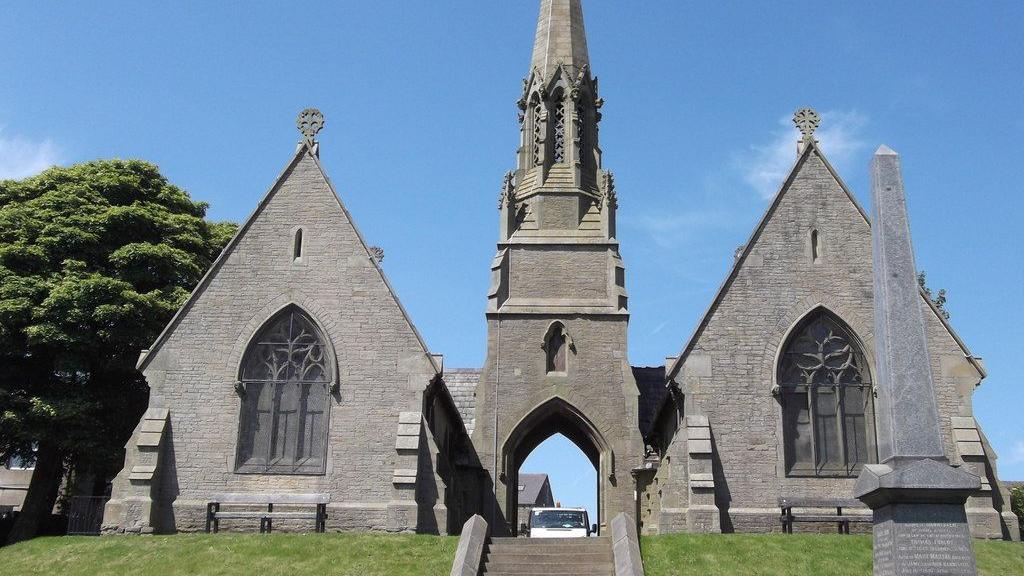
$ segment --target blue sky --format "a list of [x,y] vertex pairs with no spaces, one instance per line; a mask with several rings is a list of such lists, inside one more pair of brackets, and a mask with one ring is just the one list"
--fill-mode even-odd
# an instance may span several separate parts
[[[917,260],[933,287],[948,289],[953,324],[974,352],[984,358],[990,375],[975,395],[976,413],[999,454],[1002,476],[1024,479],[1024,430],[1019,421],[1024,400],[1017,362],[1024,351],[1024,259],[1021,255],[1024,60],[1019,46],[1024,27],[1024,3],[1006,2],[713,2],[584,0],[591,57],[606,103],[600,132],[606,167],[615,171],[620,201],[620,237],[631,299],[630,360],[636,365],[655,365],[678,353],[728,270],[734,249],[745,241],[794,159],[796,134],[787,121],[797,107],[812,106],[822,112],[821,145],[861,202],[868,207],[867,170],[871,152],[883,141],[902,154]],[[304,106],[319,106],[328,121],[321,138],[323,162],[368,241],[386,249],[385,269],[431,349],[445,354],[447,366],[479,367],[485,354],[485,297],[498,223],[495,205],[503,173],[512,167],[518,138],[515,103],[528,65],[538,2],[420,1],[285,3],[3,2],[0,38],[0,177],[21,177],[48,166],[105,157],[134,157],[156,162],[170,179],[210,205],[212,218],[243,220],[286,163],[298,138],[293,119]]]

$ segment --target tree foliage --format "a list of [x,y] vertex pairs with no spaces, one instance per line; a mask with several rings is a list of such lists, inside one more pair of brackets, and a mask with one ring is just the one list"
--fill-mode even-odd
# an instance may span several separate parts
[[947,293],[945,289],[939,289],[937,293],[933,295],[932,290],[926,285],[926,272],[922,270],[918,275],[918,283],[921,289],[932,302],[947,321],[950,317],[950,313],[944,307],[947,301]]
[[1024,530],[1024,484],[1020,484],[1011,489],[1011,508],[1013,512],[1018,518],[1022,530]]
[[35,444],[40,459],[101,471],[117,470],[122,448],[146,403],[147,387],[134,367],[140,351],[153,341],[236,230],[234,223],[212,223],[205,219],[207,204],[193,201],[185,191],[169,183],[154,165],[140,161],[105,160],[52,169],[21,181],[0,181],[0,438],[0,456],[30,454]]

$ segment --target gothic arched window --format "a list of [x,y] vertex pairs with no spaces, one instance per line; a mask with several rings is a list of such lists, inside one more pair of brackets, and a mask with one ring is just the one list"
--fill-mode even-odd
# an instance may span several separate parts
[[287,474],[322,474],[325,469],[328,393],[334,378],[333,362],[328,346],[314,323],[297,307],[291,306],[274,316],[257,334],[248,347],[241,366],[240,387],[242,398],[237,456],[237,472]]
[[565,329],[564,325],[559,322],[555,322],[549,328],[543,345],[546,355],[546,372],[551,373],[565,373],[567,370],[567,350],[572,344]]
[[875,462],[877,457],[874,429],[873,400],[870,372],[863,353],[856,339],[841,321],[824,309],[818,309],[799,324],[786,343],[780,359],[777,378],[781,396],[786,472],[791,475],[850,476],[857,475],[864,464]]

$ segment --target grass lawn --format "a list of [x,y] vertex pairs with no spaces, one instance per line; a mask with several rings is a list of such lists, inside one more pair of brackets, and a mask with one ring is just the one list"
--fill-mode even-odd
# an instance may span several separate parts
[[[646,576],[680,576],[696,574],[704,576],[748,575],[755,576],[790,576],[794,574],[832,576],[869,576],[872,572],[871,536],[811,535],[699,535],[675,534],[641,538]],[[1024,545],[1018,542],[984,541],[974,540],[974,547],[980,574],[987,576],[1024,575]]]
[[0,548],[0,574],[62,576],[126,575],[139,576],[177,576],[201,574],[205,576],[357,576],[447,576],[450,572],[458,539],[454,537],[376,534],[277,534],[261,536],[257,534],[82,537],[49,537]]
[[[209,575],[214,576],[357,576],[444,576],[449,574],[458,538],[427,536],[371,534],[275,535],[204,535],[41,538],[13,546],[0,548],[0,574],[62,576],[126,575],[155,576]],[[809,535],[677,535],[643,537],[642,546],[647,576],[735,576],[816,575],[829,576],[869,576],[871,572],[871,538],[867,536]],[[980,573],[989,576],[1024,575],[1024,543],[974,541]]]

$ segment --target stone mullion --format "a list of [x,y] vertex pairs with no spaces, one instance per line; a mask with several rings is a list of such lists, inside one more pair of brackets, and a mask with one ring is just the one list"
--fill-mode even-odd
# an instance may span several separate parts
[[840,443],[844,469],[848,475],[852,472],[851,465],[850,456],[848,452],[844,404],[845,396],[845,390],[840,383],[833,384],[834,390],[837,422],[836,425],[839,435],[838,439]]
[[808,416],[810,421],[811,455],[811,466],[815,476],[819,476],[819,464],[817,440],[817,411],[815,407],[817,399],[816,396],[817,392],[813,383],[808,385],[807,401],[808,403]]

